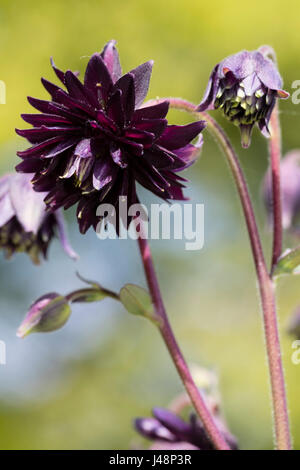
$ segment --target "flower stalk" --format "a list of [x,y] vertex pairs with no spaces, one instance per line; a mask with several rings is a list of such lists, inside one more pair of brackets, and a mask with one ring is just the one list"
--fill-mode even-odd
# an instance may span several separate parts
[[160,332],[185,388],[197,413],[200,418],[207,433],[217,450],[231,450],[215,423],[214,419],[208,409],[204,399],[201,394],[194,381],[181,351],[175,337],[166,312],[162,298],[159,285],[154,266],[151,251],[147,238],[138,237],[138,243],[147,282],[156,313],[162,321],[159,327]]
[[[250,241],[259,287],[263,315],[263,319],[270,379],[274,420],[276,449],[281,450],[287,450],[292,448],[289,423],[285,385],[278,328],[274,287],[271,276],[268,271],[263,252],[260,236],[258,230],[255,216],[245,177],[237,156],[227,136],[219,124],[208,114],[204,112],[196,112],[197,107],[193,104],[187,101],[176,98],[166,98],[170,103],[170,107],[187,111],[195,114],[199,119],[199,116],[207,122],[207,128],[215,138],[223,151],[229,165],[235,181],[242,206]],[[275,130],[273,130],[273,139],[274,153],[276,149],[276,160],[278,157],[278,138],[275,145]]]
[[280,128],[278,104],[277,103],[272,113],[270,120],[270,132],[269,149],[272,180],[272,195],[273,217],[273,246],[271,268],[271,275],[273,271],[282,252],[283,229],[282,224],[282,207],[281,194],[280,171],[281,149],[281,132]]

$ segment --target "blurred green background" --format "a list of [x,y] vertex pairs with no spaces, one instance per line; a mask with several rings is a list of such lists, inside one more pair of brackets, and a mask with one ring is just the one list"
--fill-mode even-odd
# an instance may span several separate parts
[[[52,245],[48,262],[37,268],[21,254],[8,263],[0,256],[0,339],[7,343],[7,366],[0,366],[0,449],[115,449],[122,449],[141,444],[130,423],[135,416],[149,415],[152,406],[166,406],[182,389],[166,351],[155,329],[145,321],[131,317],[109,299],[96,305],[78,306],[67,326],[59,332],[46,335],[33,335],[22,341],[14,337],[17,327],[32,300],[49,291],[65,292],[81,285],[75,275],[75,270],[116,290],[126,282],[144,283],[140,262],[134,241],[99,241],[92,231],[84,237],[78,233],[72,209],[68,215],[71,240],[82,258],[76,265],[65,258],[57,241]],[[0,0],[1,79],[7,84],[7,104],[0,106],[0,172],[11,170],[17,160],[14,153],[25,144],[15,136],[14,128],[23,126],[19,114],[31,111],[26,99],[27,95],[43,98],[47,96],[40,83],[40,76],[55,80],[48,61],[51,55],[59,67],[83,72],[89,56],[112,38],[117,40],[124,71],[150,59],[156,60],[148,98],[159,96],[180,96],[199,103],[213,66],[224,57],[245,48],[254,49],[265,43],[275,47],[286,90],[292,92],[291,83],[300,77],[299,34],[299,1],[254,1],[244,6],[239,1],[215,2],[158,0],[72,1],[53,0],[49,2]],[[226,418],[242,449],[268,449],[272,447],[272,434],[267,373],[258,296],[247,234],[234,187],[223,157],[210,137],[205,132],[205,144],[200,161],[186,173],[192,182],[188,193],[194,201],[205,203],[205,248],[198,252],[184,251],[183,242],[156,241],[152,243],[167,308],[180,344],[188,361],[214,370],[218,373]],[[280,280],[278,294],[280,322],[291,419],[296,448],[300,450],[300,410],[299,391],[300,367],[292,364],[292,339],[284,332],[290,312],[300,303],[299,277]],[[255,203],[267,253],[271,240],[265,225],[260,196],[261,179],[268,165],[266,141],[255,129],[250,150],[244,151],[240,148],[239,131],[215,114],[230,135],[239,153]],[[280,103],[284,152],[300,146],[300,108],[288,101]],[[170,122],[187,123],[190,118],[179,112],[171,112]]]

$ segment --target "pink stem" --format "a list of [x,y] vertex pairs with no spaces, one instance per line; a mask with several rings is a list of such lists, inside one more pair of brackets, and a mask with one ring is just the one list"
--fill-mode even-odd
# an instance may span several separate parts
[[270,129],[271,135],[269,145],[270,160],[272,176],[272,191],[273,213],[273,248],[271,270],[272,273],[282,252],[283,229],[282,228],[282,211],[281,194],[280,171],[281,147],[281,135],[278,108],[277,103],[271,115],[270,124]]
[[230,449],[224,438],[216,425],[214,420],[202,396],[193,379],[186,362],[180,349],[173,332],[164,306],[156,274],[153,263],[150,247],[147,239],[139,237],[138,242],[145,273],[149,289],[156,313],[162,321],[160,327],[160,332],[169,352],[175,366],[180,376],[184,386],[193,404],[196,411],[199,416],[208,435],[214,444],[216,449],[221,450],[230,450]]
[[[197,114],[195,105],[179,98],[165,98],[158,101],[169,101],[171,107],[183,110],[195,114],[207,122],[208,129],[216,139],[224,153],[233,175],[237,188],[242,206],[247,227],[258,280],[260,294],[262,306],[265,336],[272,396],[272,401],[274,416],[274,424],[277,449],[282,450],[286,450],[291,449],[291,440],[284,377],[281,354],[280,342],[278,330],[275,295],[272,279],[268,272],[263,252],[254,212],[245,177],[237,156],[226,134],[216,121],[209,114],[202,112]],[[279,176],[278,171],[275,175]]]

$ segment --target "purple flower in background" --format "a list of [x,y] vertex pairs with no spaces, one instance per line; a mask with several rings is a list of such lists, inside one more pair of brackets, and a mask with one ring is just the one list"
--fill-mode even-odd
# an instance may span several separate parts
[[252,129],[256,122],[264,136],[269,137],[268,123],[277,98],[286,98],[290,95],[282,89],[282,80],[280,75],[274,62],[263,53],[265,48],[263,47],[256,51],[243,51],[228,57],[215,66],[210,77],[204,97],[198,108],[199,111],[221,108],[225,116],[236,125],[240,127],[242,145],[246,148],[250,145]]
[[63,247],[67,254],[73,258],[77,257],[76,253],[71,248],[66,237],[62,214],[58,211],[54,213],[47,213],[45,204],[43,201],[45,194],[35,192],[30,181],[33,175],[17,174],[7,174],[0,178],[0,248],[4,249],[5,254],[7,258],[11,257],[15,252],[23,252],[27,253],[35,264],[39,264],[39,258],[41,254],[46,258],[49,244],[57,231]]
[[[17,167],[18,172],[35,173],[33,183],[35,191],[45,191],[49,192],[45,200],[47,206],[53,210],[62,207],[66,209],[78,202],[77,214],[80,230],[83,234],[92,224],[95,229],[100,219],[96,215],[96,209],[100,203],[108,203],[117,207],[119,196],[127,196],[129,205],[138,202],[136,191],[136,181],[156,195],[166,200],[185,200],[182,190],[184,179],[176,174],[191,164],[196,157],[198,148],[189,143],[206,127],[204,121],[196,122],[183,126],[169,126],[166,117],[169,106],[167,101],[148,107],[140,107],[147,95],[153,62],[147,62],[128,73],[122,76],[118,53],[115,47],[115,41],[110,41],[104,48],[102,53],[95,53],[88,62],[83,84],[70,69],[64,73],[52,64],[55,73],[65,87],[66,91],[44,79],[42,83],[51,96],[51,102],[28,97],[29,103],[42,114],[23,114],[23,119],[35,127],[25,130],[17,130],[18,134],[26,138],[33,145],[28,149],[17,153],[23,160]],[[200,146],[203,139],[199,139]]]
[[289,319],[287,331],[290,335],[295,336],[297,340],[300,340],[300,306],[297,306],[297,307]]
[[[179,417],[179,416],[168,410],[159,408],[153,408],[153,418],[137,418],[134,423],[136,429],[142,436],[154,441],[153,445],[150,449],[158,449],[196,450],[213,450],[214,448],[207,435],[199,419],[193,413],[190,417],[188,423]],[[225,438],[232,449],[237,449],[237,444],[236,440],[226,429],[220,420],[218,423],[221,427]]]
[[[300,150],[292,150],[282,159],[280,164],[281,184],[282,208],[282,224],[284,229],[289,230],[293,232],[297,231],[296,220],[300,212]],[[264,201],[269,217],[269,223],[272,223],[272,180],[271,169],[269,168],[265,176],[263,183],[263,195]]]

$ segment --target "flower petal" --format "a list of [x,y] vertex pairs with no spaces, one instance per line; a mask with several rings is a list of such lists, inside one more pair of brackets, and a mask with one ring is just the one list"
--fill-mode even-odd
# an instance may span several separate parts
[[45,193],[39,193],[34,190],[31,181],[33,174],[23,174],[17,173],[12,178],[10,184],[10,193],[11,201],[18,219],[25,231],[30,232],[37,233],[44,218],[46,207],[44,201]]
[[133,120],[134,122],[139,121],[142,119],[161,119],[165,118],[169,110],[169,102],[167,101],[163,101],[155,105],[149,106],[145,106],[136,110],[134,114]]
[[62,116],[51,114],[21,114],[22,119],[26,122],[36,127],[39,127],[43,125],[52,126],[52,125],[67,124],[72,125],[72,121]]
[[44,166],[44,162],[41,159],[37,158],[27,158],[20,163],[15,167],[16,171],[22,173],[33,173],[38,172],[42,170]]
[[218,72],[219,64],[217,64],[214,68],[210,76],[207,87],[201,102],[198,107],[197,111],[203,112],[202,111],[214,109],[214,101],[217,93],[220,80],[218,76]]
[[154,134],[155,138],[157,138],[161,136],[167,126],[168,122],[166,119],[144,119],[135,124],[136,129],[149,132],[153,134]]
[[159,145],[166,148],[171,150],[180,148],[186,146],[192,140],[204,129],[206,125],[205,121],[199,121],[187,125],[181,126],[168,126],[165,130],[163,134],[158,141]]
[[121,77],[122,73],[118,52],[115,46],[116,42],[115,40],[110,40],[105,46],[101,54],[101,55],[114,83]]
[[64,85],[65,82],[65,76],[64,72],[63,72],[55,66],[55,64],[53,59],[51,56],[50,61],[51,65],[55,73],[59,79]]
[[95,96],[88,88],[83,85],[73,72],[68,70],[65,75],[65,81],[66,87],[70,95],[77,100],[81,101],[81,102],[85,103],[87,102],[93,106],[97,107],[99,103]]
[[145,147],[150,146],[153,142],[155,138],[155,136],[153,133],[133,128],[131,128],[125,132],[125,138],[127,139],[131,139],[135,142],[140,143]]
[[124,112],[125,119],[125,123],[129,123],[131,120],[134,112],[135,104],[135,96],[134,79],[132,74],[128,73],[128,74],[124,75],[118,80],[114,86],[116,91],[118,88],[121,92],[121,98],[122,108]]
[[77,155],[81,157],[82,158],[88,158],[92,156],[93,154],[91,148],[91,139],[83,139],[78,143],[74,152],[74,155]]
[[55,97],[54,101],[55,101],[72,110],[78,110],[88,115],[94,116],[96,115],[96,111],[95,110],[87,101],[83,102],[76,99],[72,97],[61,89],[59,89],[55,95]]
[[61,90],[61,88],[47,80],[43,78],[41,78],[41,81],[44,87],[48,92],[52,98],[53,99],[55,95],[58,90]]
[[63,140],[53,147],[48,151],[44,152],[42,155],[43,158],[53,158],[74,146],[78,143],[78,138],[72,137],[71,138]]
[[96,214],[97,206],[99,205],[99,201],[94,197],[86,196],[88,197],[82,197],[78,205],[77,210],[77,217],[79,225],[80,233],[84,234],[89,229],[91,225],[95,224],[97,221]]
[[117,145],[112,142],[110,146],[110,154],[115,164],[116,164],[122,168],[126,168],[128,163],[125,154],[125,152],[121,150]]
[[37,144],[23,151],[18,151],[16,154],[22,158],[33,157],[37,155],[42,156],[40,155],[44,155],[44,152],[46,148],[64,140],[63,136],[58,136]]
[[16,133],[21,136],[26,138],[31,144],[39,143],[57,136],[68,137],[68,135],[75,135],[81,132],[81,127],[48,127],[43,125],[42,127],[20,130],[22,129],[16,129]]
[[95,164],[93,175],[93,185],[96,190],[99,190],[113,181],[117,174],[118,170],[118,166],[113,162],[107,158],[105,161],[101,160],[97,160]]
[[44,113],[52,113],[50,109],[50,102],[45,100],[41,100],[33,97],[28,96],[27,99],[30,105],[32,106],[39,111],[43,112]]
[[0,199],[3,197],[9,192],[10,180],[12,176],[12,174],[8,173],[10,174],[6,174],[1,177],[0,178]]
[[124,113],[122,101],[122,92],[119,88],[113,92],[108,101],[107,108],[107,113],[109,117],[115,121],[115,123],[120,127],[118,128],[123,128],[125,122],[125,118]]
[[56,220],[58,229],[58,233],[59,239],[64,250],[68,256],[75,260],[79,259],[78,255],[73,249],[69,242],[65,225],[63,216],[61,211],[59,210],[54,213]]
[[93,93],[95,98],[99,101],[99,97],[98,92],[100,92],[103,99],[106,101],[110,90],[113,84],[112,78],[104,61],[100,54],[96,53],[97,54],[93,54],[88,63],[85,74],[84,81],[84,85]]
[[134,76],[135,96],[135,107],[138,109],[145,99],[147,95],[153,66],[154,61],[149,61],[133,69],[130,73]]
[[280,75],[274,63],[271,59],[266,58],[259,52],[255,52],[254,55],[256,66],[257,73],[259,78],[266,87],[272,90],[278,90],[282,88],[282,80]]
[[197,158],[199,157],[202,145],[203,145],[203,138],[202,134],[200,134],[198,140],[198,141],[195,145],[189,144],[184,147],[180,148],[181,149],[174,150],[174,152],[183,162],[183,166],[181,167],[177,164],[174,170],[176,167],[176,171],[180,171],[187,168],[194,163]]
[[154,418],[136,418],[134,424],[136,429],[140,434],[146,438],[153,440],[158,440],[170,442],[176,442],[177,440],[176,436],[173,434],[156,419]]
[[0,226],[2,226],[8,222],[15,214],[14,208],[12,204],[9,192],[10,187],[10,183],[12,176],[14,175],[8,174],[0,178]]
[[184,421],[178,416],[170,411],[166,409],[158,408],[154,408],[153,413],[154,417],[172,433],[174,433],[179,439],[185,440],[187,434],[189,434],[190,429],[190,425]]

